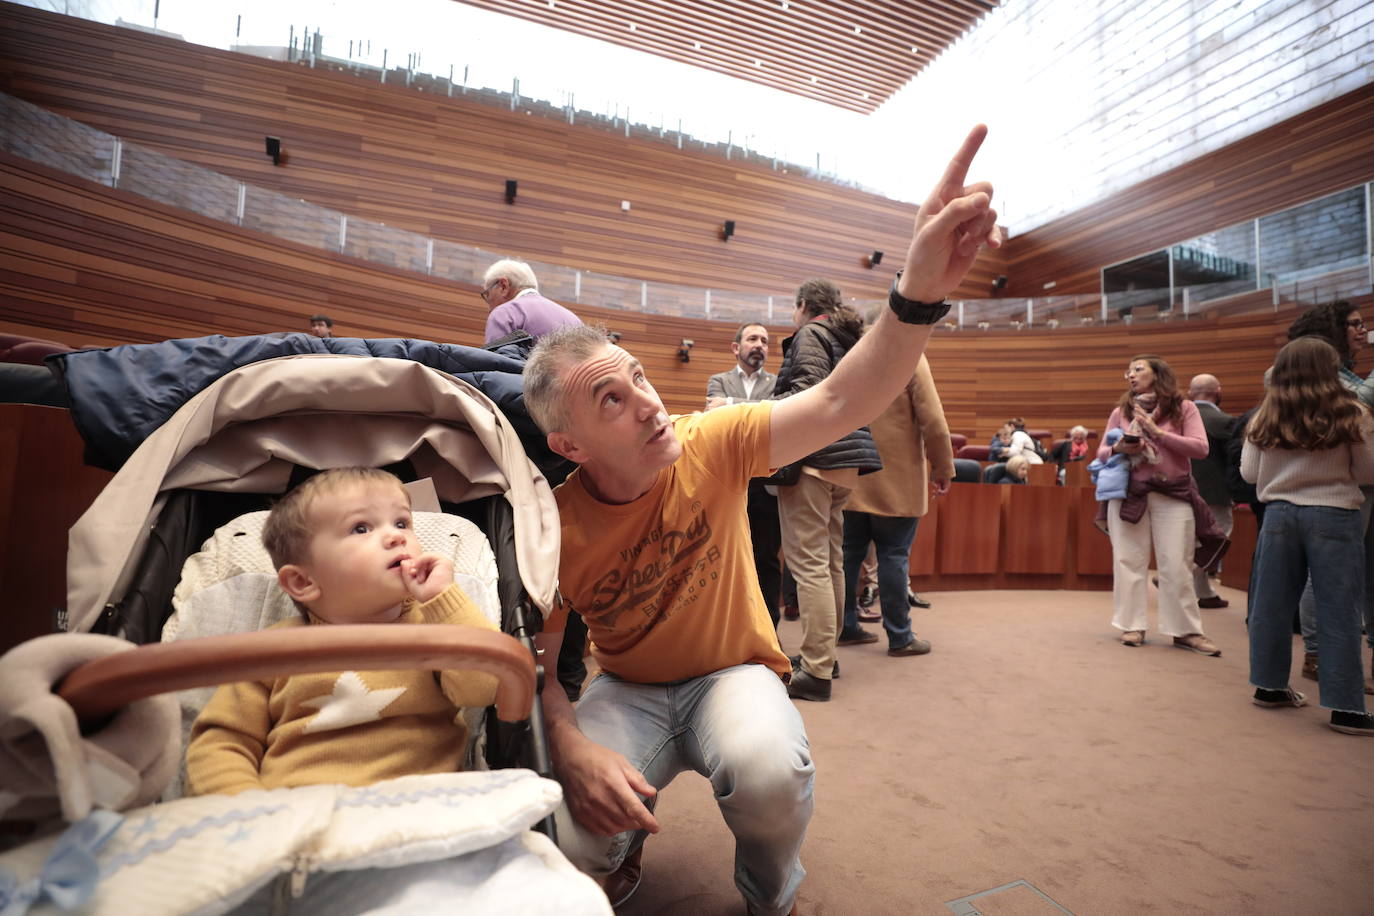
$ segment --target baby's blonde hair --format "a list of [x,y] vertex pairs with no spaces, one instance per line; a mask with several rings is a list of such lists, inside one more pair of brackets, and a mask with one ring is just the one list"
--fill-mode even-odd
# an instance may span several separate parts
[[300,562],[305,559],[309,541],[315,532],[311,523],[311,511],[317,499],[350,484],[391,483],[409,496],[396,476],[380,469],[364,467],[352,467],[326,470],[309,478],[279,499],[273,506],[263,530],[262,540],[276,570],[286,565]]

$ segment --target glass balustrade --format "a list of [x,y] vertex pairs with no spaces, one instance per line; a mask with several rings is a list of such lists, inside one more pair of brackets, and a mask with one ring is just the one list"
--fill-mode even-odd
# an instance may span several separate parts
[[[1103,268],[1101,294],[958,300],[940,328],[949,331],[1052,329],[1202,316],[1231,303],[1238,312],[1277,307],[1280,300],[1308,304],[1369,293],[1374,265],[1370,258],[1372,182]],[[263,189],[116,138],[11,96],[0,94],[0,148],[11,154],[213,219],[317,248],[396,268],[480,287],[485,268],[504,255],[386,226]],[[556,300],[618,310],[710,320],[729,324],[758,319],[777,326],[790,323],[793,302],[790,290],[773,295],[709,289],[634,279],[538,261],[530,261],[545,294]],[[850,302],[863,315],[884,305],[882,299]]]

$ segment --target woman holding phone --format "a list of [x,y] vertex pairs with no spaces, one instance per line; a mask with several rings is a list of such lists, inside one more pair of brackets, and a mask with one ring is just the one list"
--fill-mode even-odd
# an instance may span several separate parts
[[1195,508],[1200,502],[1191,474],[1191,459],[1206,457],[1209,448],[1204,425],[1196,406],[1180,394],[1174,373],[1163,359],[1148,354],[1132,358],[1124,375],[1129,386],[1110,415],[1105,430],[1123,429],[1121,440],[1099,449],[1098,458],[1105,462],[1115,453],[1131,456],[1131,483],[1126,499],[1112,499],[1108,506],[1108,528],[1114,555],[1113,625],[1122,632],[1121,643],[1134,648],[1143,645],[1146,636],[1148,567],[1152,546],[1158,565],[1158,625],[1161,633],[1172,638],[1174,646],[1214,657],[1222,653],[1204,634],[1191,571],[1196,531]]

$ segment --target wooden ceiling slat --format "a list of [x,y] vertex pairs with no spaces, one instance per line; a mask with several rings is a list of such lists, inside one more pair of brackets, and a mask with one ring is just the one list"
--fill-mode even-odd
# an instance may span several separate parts
[[545,0],[458,0],[469,5],[639,50],[862,113],[871,113],[981,19],[990,7],[970,0],[926,0],[898,3],[864,0],[790,2],[786,10],[775,0],[556,0],[552,6]]

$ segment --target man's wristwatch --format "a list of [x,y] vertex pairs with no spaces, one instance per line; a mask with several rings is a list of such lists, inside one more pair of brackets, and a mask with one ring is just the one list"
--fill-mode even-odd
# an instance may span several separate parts
[[907,299],[901,296],[898,291],[898,286],[903,270],[898,270],[894,278],[889,294],[889,306],[902,323],[931,325],[943,318],[950,310],[950,304],[942,300],[936,303],[924,303]]

